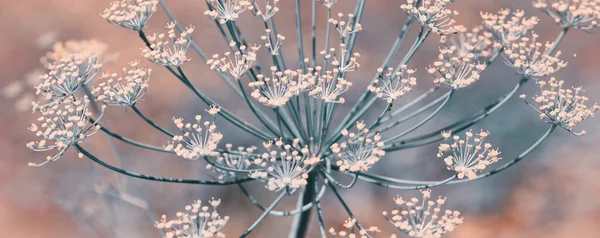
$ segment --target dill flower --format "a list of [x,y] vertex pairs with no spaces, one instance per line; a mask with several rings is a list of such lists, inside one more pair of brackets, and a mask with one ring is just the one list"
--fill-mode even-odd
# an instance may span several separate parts
[[385,100],[390,103],[399,98],[408,92],[412,90],[412,87],[416,85],[416,78],[412,75],[417,71],[414,69],[408,69],[406,65],[401,65],[401,70],[395,73],[393,68],[388,68],[384,75],[382,67],[378,69],[379,75],[378,79],[374,80],[374,86],[369,84],[368,88],[371,92],[376,94],[377,97]]
[[[215,70],[219,72],[224,73],[238,80],[251,68],[256,60],[256,53],[260,47],[258,46],[251,46],[248,48],[243,45],[239,46],[239,51],[236,51],[232,54],[231,52],[226,52],[222,58],[217,54],[213,55],[211,59],[207,60],[207,64],[209,65],[211,70]],[[236,42],[230,42],[230,47],[233,47],[235,50]]]
[[117,74],[105,74],[100,77],[100,79],[105,79],[105,81],[100,83],[93,91],[97,100],[101,101],[105,104],[113,106],[119,106],[128,107],[133,105],[145,95],[148,87],[148,81],[151,75],[152,69],[140,67],[138,67],[139,61],[130,62],[131,69],[124,68],[125,77],[118,77]]
[[265,8],[264,6],[265,11],[263,12],[256,1],[252,1],[252,5],[248,6],[248,8],[252,13],[254,15],[260,19],[264,22],[268,21],[271,17],[272,17],[280,10],[278,6],[279,0],[274,0],[270,1],[266,1],[265,4]]
[[526,19],[524,10],[517,10],[511,14],[511,9],[500,9],[497,14],[487,13],[481,13],[484,26],[493,34],[496,39],[505,46],[507,46],[514,41],[516,41],[527,34],[539,22],[539,18],[534,16]]
[[430,65],[427,71],[434,76],[434,83],[451,86],[454,89],[464,88],[479,80],[481,72],[486,69],[486,64],[474,61],[475,55],[471,53],[463,54],[458,51],[462,50],[453,45],[451,46],[439,49],[440,53],[438,58],[439,60]]
[[216,20],[218,20],[220,24],[224,24],[228,21],[236,21],[240,14],[253,6],[250,1],[244,0],[205,0],[209,5],[211,9],[205,11],[204,14],[210,18]]
[[267,179],[267,183],[266,188],[272,191],[278,191],[283,189],[287,189],[291,192],[307,185],[308,172],[312,170],[313,166],[322,160],[318,157],[311,155],[307,146],[299,148],[299,139],[294,139],[292,144],[286,144],[281,140],[270,141],[262,143],[268,152],[264,153],[259,157],[254,158],[253,163],[264,169],[250,173],[250,177],[257,179]]
[[[329,70],[322,73],[318,73],[323,69],[318,65],[315,69],[315,73],[311,75],[307,75],[306,80],[312,85],[309,91],[309,96],[317,98],[327,103],[345,103],[345,98],[340,96],[345,92],[352,86],[352,82],[346,80],[338,77],[339,71],[337,68],[333,70]],[[310,72],[313,69],[309,69]]]
[[[555,43],[546,42],[545,44],[536,41],[539,37],[536,33],[532,33],[530,37],[523,37],[519,40],[512,43],[504,49],[504,58],[508,64],[513,66],[519,74],[529,77],[546,76],[551,74],[567,66],[567,62],[563,61],[558,58],[561,54],[561,51],[557,51],[553,56],[551,51]],[[542,46],[545,49],[542,51]]]
[[345,141],[339,144],[335,143],[330,146],[332,152],[336,154],[339,159],[336,163],[340,171],[361,172],[365,172],[385,155],[385,151],[381,148],[385,145],[381,140],[381,136],[378,134],[371,136],[368,135],[369,131],[364,122],[361,121],[356,123],[357,132],[355,133],[344,129],[341,133],[345,139]]
[[124,0],[112,2],[109,8],[105,9],[101,15],[106,20],[110,23],[117,26],[138,31],[142,30],[142,29],[156,10],[156,6],[159,0]]
[[271,69],[271,77],[265,77],[261,74],[257,75],[257,81],[249,83],[249,86],[255,89],[251,94],[252,97],[256,99],[261,103],[272,108],[284,106],[291,98],[308,89],[310,85],[307,81],[303,81],[304,77],[301,70],[293,71],[294,70],[277,71],[277,68],[273,66]]
[[463,219],[458,211],[446,210],[442,212],[442,207],[445,203],[446,198],[438,197],[437,201],[431,200],[431,190],[421,190],[422,196],[421,200],[415,197],[406,201],[399,195],[393,200],[399,208],[388,212],[383,212],[384,218],[399,230],[405,233],[410,237],[421,238],[435,238],[440,237],[446,233],[454,230],[459,225],[463,223]]
[[[564,81],[552,77],[549,81],[538,81],[537,83],[540,87],[541,95],[535,95],[533,98],[539,107],[536,108],[532,106],[540,115],[540,119],[559,126],[576,135],[583,135],[587,132],[584,130],[578,133],[572,131],[577,123],[595,115],[595,113],[600,107],[596,104],[590,107],[585,103],[590,99],[580,94],[585,91],[580,87],[569,89],[563,88]],[[525,95],[521,95],[521,98],[525,99]]]
[[266,49],[268,49],[269,53],[274,56],[279,55],[279,51],[285,39],[285,36],[278,34],[274,37],[271,36],[271,30],[266,28],[265,35],[261,36],[261,40],[265,41],[264,45]]
[[[213,162],[213,163],[223,167],[228,168],[239,170],[244,170],[251,166],[252,164],[250,160],[254,155],[254,151],[257,149],[255,146],[245,147],[238,147],[234,151],[232,144],[225,144],[226,150],[227,151],[219,153],[219,154]],[[221,169],[211,165],[212,164],[207,164],[205,169],[209,169],[214,174],[213,177],[219,180],[223,180],[234,179],[237,177],[237,173],[232,172]]]
[[44,56],[40,58],[40,62],[46,67],[52,64],[56,64],[62,59],[75,55],[83,60],[91,58],[96,58],[98,63],[104,63],[106,54],[108,49],[108,45],[102,42],[97,40],[92,39],[90,40],[69,40],[65,42],[58,42],[53,45],[51,51],[47,52]]
[[446,7],[455,0],[433,0],[421,1],[420,6],[418,0],[407,0],[407,3],[400,6],[401,9],[418,22],[421,26],[426,27],[437,33],[442,35],[457,32],[458,30],[457,26],[454,26],[455,21],[453,17],[459,14],[457,11],[453,11],[446,8]]
[[448,170],[455,171],[459,179],[466,177],[469,179],[473,179],[477,178],[477,172],[485,170],[488,165],[498,162],[501,158],[497,157],[502,153],[497,149],[492,149],[492,145],[489,143],[484,143],[485,139],[490,133],[487,131],[482,131],[476,135],[470,130],[465,133],[465,139],[463,139],[457,135],[452,136],[450,131],[442,131],[441,133],[444,139],[447,140],[452,137],[453,143],[451,144],[443,143],[438,147],[439,151],[437,155],[438,158],[443,158]]
[[165,146],[165,150],[170,151],[174,151],[176,155],[189,160],[196,160],[203,156],[213,156],[217,154],[216,149],[223,136],[222,134],[216,131],[216,126],[214,122],[214,116],[221,110],[213,105],[212,105],[210,110],[206,110],[213,116],[213,121],[202,121],[202,115],[195,115],[195,123],[184,123],[183,118],[173,118],[173,121],[177,128],[181,129],[181,134],[174,136],[171,142],[170,142]]
[[351,218],[347,218],[349,219],[346,219],[343,225],[348,231],[343,230],[337,231],[336,231],[333,227],[329,229],[329,233],[334,237],[338,237],[343,238],[347,237],[350,238],[356,238],[361,237],[359,238],[375,237],[375,234],[381,232],[377,226],[370,226],[370,227],[366,229],[358,230],[358,234],[355,234],[355,230],[354,228],[356,224],[356,219]]
[[360,65],[358,62],[358,59],[361,55],[355,51],[351,56],[346,48],[346,44],[340,43],[338,51],[334,48],[330,48],[329,50],[324,50],[319,53],[324,57],[324,58],[327,63],[336,67],[338,71],[342,73],[347,72],[351,72],[357,70]]
[[[167,24],[166,28],[168,29],[167,35],[162,33],[158,35],[156,33],[148,37],[149,42],[151,43],[150,47],[146,47],[142,49],[142,55],[150,61],[157,64],[165,66],[173,66],[177,67],[190,60],[186,55],[186,52],[191,44],[191,36],[194,30],[194,26],[187,27],[178,37],[175,32],[175,21]],[[168,42],[170,38],[172,42]],[[168,37],[166,40],[164,36]]]
[[325,6],[325,7],[330,9],[338,0],[318,0],[318,2]]
[[449,36],[442,36],[439,43],[449,49],[453,49],[452,52],[458,57],[466,57],[471,58],[474,60],[482,60],[489,57],[501,47],[498,42],[495,41],[492,33],[485,30],[483,26],[478,26],[469,30],[464,27],[460,28],[457,34]]
[[572,27],[577,29],[588,30],[600,26],[600,1],[596,0],[534,0],[533,7],[537,8],[555,20],[556,23],[561,27]]
[[362,26],[360,23],[356,22],[354,14],[347,14],[347,21],[343,20],[344,16],[343,12],[337,14],[338,19],[331,18],[329,19],[329,23],[333,25],[340,35],[340,38],[343,39],[347,38],[349,36],[362,30]]
[[[35,135],[41,138],[39,141],[34,141],[27,143],[27,147],[34,151],[43,151],[58,150],[59,152],[53,156],[48,156],[44,162],[40,163],[28,163],[29,166],[38,167],[57,160],[68,150],[71,145],[79,143],[96,133],[100,126],[88,120],[92,118],[92,114],[88,109],[90,102],[86,95],[82,98],[70,98],[65,100],[59,104],[55,104],[49,107],[40,110],[42,116],[37,119],[37,123],[33,123],[28,129],[36,134]],[[102,112],[95,121],[102,117],[105,107],[102,107]]]
[[226,237],[221,231],[229,220],[229,216],[221,217],[217,210],[217,209],[221,202],[221,199],[215,200],[214,198],[209,201],[209,205],[203,205],[201,200],[196,200],[190,205],[185,206],[185,211],[176,213],[176,220],[167,220],[166,215],[162,215],[161,220],[155,223],[155,227],[161,230],[164,238],[199,238],[222,237]]
[[88,58],[83,58],[78,55],[71,55],[47,66],[48,73],[41,77],[42,82],[36,86],[36,95],[39,95],[49,103],[42,105],[38,102],[33,102],[33,110],[35,110],[53,105],[62,102],[64,99],[72,97],[80,89],[96,77],[102,66],[101,64],[97,63],[97,58],[93,56]]

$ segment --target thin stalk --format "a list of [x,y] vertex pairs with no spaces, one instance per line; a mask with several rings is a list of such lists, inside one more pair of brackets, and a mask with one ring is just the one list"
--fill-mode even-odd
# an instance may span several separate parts
[[355,225],[360,229],[358,230],[364,230],[363,226],[360,224],[358,220],[353,213],[350,208],[341,196],[337,190],[334,185],[328,182],[328,184],[331,189],[334,193],[336,197],[342,205],[348,214],[350,218],[355,219],[356,221]]
[[237,184],[245,182],[252,181],[252,178],[247,178],[229,181],[217,181],[195,180],[187,179],[171,178],[151,176],[132,172],[113,166],[94,156],[94,155],[87,151],[78,144],[74,144],[77,151],[78,151],[96,163],[113,171],[127,176],[146,180],[162,182],[178,183],[191,184],[216,185],[222,185]]
[[326,177],[329,180],[335,185],[340,188],[345,189],[349,189],[355,186],[357,182],[358,175],[357,173],[353,173],[352,176],[352,181],[347,185],[342,184],[336,181],[329,173],[322,171],[320,171],[322,175]]
[[172,151],[168,151],[161,147],[154,146],[145,144],[125,137],[113,132],[107,128],[103,126],[93,119],[89,118],[88,120],[92,123],[100,126],[100,130],[107,134],[108,135],[116,139],[134,146],[141,148],[160,152],[169,153],[173,153]]
[[[302,237],[306,237],[307,231],[308,231],[311,214],[312,209],[308,209],[308,210],[300,213],[295,216],[293,224],[288,237],[291,238]],[[300,208],[304,206],[304,204],[308,204],[312,202],[316,195],[316,190],[311,188],[305,187],[298,201],[297,207]],[[316,174],[311,174],[307,180],[307,184],[312,184],[315,179]]]
[[271,205],[267,208],[266,209],[256,220],[240,237],[241,238],[248,236],[269,213],[270,211],[274,209],[281,200],[286,196],[286,192],[285,191],[281,193]]
[[[326,238],[327,236],[327,235],[323,219],[323,214],[321,206],[320,201],[316,203],[316,208],[319,225],[319,228],[321,235],[322,238]],[[318,188],[317,180],[315,179],[313,184],[314,184],[313,188],[314,188],[315,192]]]
[[301,20],[301,13],[300,0],[296,0],[295,2],[296,12],[296,26],[298,41],[298,43],[299,61],[304,74],[305,73],[307,69],[304,60],[305,59],[304,50]]
[[139,110],[135,105],[132,105],[131,107],[134,112],[141,118],[145,121],[151,126],[168,136],[172,138],[173,136],[174,138],[174,134],[159,126],[151,120],[148,118],[141,112]]
[[[276,135],[277,133],[276,129],[270,126],[272,125],[266,121],[265,120],[266,116],[261,116],[254,105],[250,100],[244,88],[240,79],[237,80],[239,88],[242,92],[245,101],[248,106],[257,119],[270,131],[274,134]],[[280,122],[278,120],[278,122],[280,126]]]
[[[383,124],[388,121],[392,119],[394,117],[400,114],[409,108],[418,103],[441,88],[438,84],[420,95],[416,98],[405,104],[402,107],[395,110],[389,115],[383,118],[377,126]],[[445,95],[444,94],[441,98],[445,97]]]
[[383,128],[378,130],[377,133],[382,133],[389,130],[406,121],[411,119],[420,114],[432,108],[436,105],[441,102],[446,98],[447,98],[450,93],[451,92],[448,92],[443,95],[437,99],[424,106],[413,112],[387,125]]

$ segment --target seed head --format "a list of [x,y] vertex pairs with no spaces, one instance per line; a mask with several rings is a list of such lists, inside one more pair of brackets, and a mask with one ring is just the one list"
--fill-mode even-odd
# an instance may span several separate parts
[[368,90],[376,94],[377,97],[385,100],[390,103],[412,90],[412,87],[416,85],[416,78],[412,75],[417,71],[414,69],[408,69],[406,65],[402,65],[399,72],[394,72],[394,68],[388,68],[385,74],[382,68],[378,68],[379,76],[376,80],[374,80],[373,84],[368,86]]
[[555,20],[556,23],[561,27],[571,27],[583,30],[588,30],[600,26],[600,1],[596,0],[533,0],[533,7],[537,8]]
[[228,21],[235,21],[240,16],[238,15],[251,7],[253,7],[250,1],[244,0],[205,0],[209,5],[209,10],[204,11],[204,15],[205,15],[214,20],[218,20],[220,24],[224,24]]
[[417,21],[421,26],[426,27],[441,35],[456,33],[459,29],[459,27],[454,25],[455,23],[454,17],[459,14],[457,11],[447,9],[447,6],[455,0],[432,0],[420,1],[421,3],[417,0],[407,0],[407,4],[403,4],[399,7],[411,17]]
[[346,129],[342,130],[341,134],[345,139],[345,141],[341,143],[335,143],[330,146],[332,152],[336,154],[339,159],[336,163],[340,171],[361,172],[365,172],[385,155],[385,151],[381,148],[385,145],[381,140],[381,137],[378,133],[372,136],[368,135],[369,131],[364,122],[361,121],[356,123],[357,132],[350,132]]
[[438,147],[439,151],[437,155],[438,158],[442,158],[447,166],[447,169],[456,172],[459,179],[466,177],[469,179],[473,179],[477,178],[477,173],[486,169],[491,164],[498,162],[502,158],[498,157],[501,153],[498,149],[492,149],[492,145],[489,143],[484,143],[485,139],[490,133],[487,131],[482,131],[476,135],[470,130],[465,133],[465,137],[464,139],[457,135],[451,136],[451,131],[442,131],[442,135],[445,140],[447,140],[452,137],[453,144],[443,143]]
[[165,66],[172,66],[177,67],[190,60],[186,55],[186,52],[191,44],[191,36],[194,30],[193,25],[187,28],[177,36],[175,32],[175,22],[170,22],[166,27],[168,30],[167,35],[162,33],[157,35],[156,33],[148,37],[149,42],[151,43],[150,47],[146,47],[142,49],[142,55],[150,61],[157,64]]
[[183,118],[172,118],[177,128],[181,130],[180,134],[173,137],[172,141],[165,146],[165,150],[170,151],[174,151],[176,155],[189,160],[196,160],[203,156],[215,156],[219,154],[216,151],[218,143],[220,142],[224,135],[216,131],[216,126],[214,122],[215,117],[210,121],[202,121],[202,116],[198,114],[195,118],[196,123],[184,123]]
[[511,15],[511,9],[501,9],[498,14],[486,13],[481,13],[482,20],[484,25],[502,45],[509,46],[513,42],[518,40],[529,32],[540,20],[536,17],[526,18],[523,10],[517,10]]
[[550,75],[567,66],[567,62],[563,61],[558,58],[561,54],[560,50],[552,55],[551,51],[554,47],[555,42],[547,42],[543,44],[537,41],[539,36],[535,33],[532,32],[531,37],[522,37],[518,40],[505,47],[504,54],[504,58],[507,63],[508,64],[513,66],[519,74],[529,77],[537,77]]
[[261,103],[267,106],[275,108],[283,106],[294,96],[296,96],[302,92],[306,91],[311,85],[305,79],[306,76],[302,74],[302,70],[292,71],[294,70],[277,71],[277,67],[271,67],[271,77],[265,77],[261,74],[257,75],[257,81],[248,83],[250,87],[255,88],[251,95],[251,96],[256,99]]
[[217,212],[217,208],[220,204],[221,200],[215,200],[214,198],[209,201],[209,205],[203,205],[201,200],[197,200],[193,203],[185,207],[185,211],[176,213],[176,220],[167,220],[167,215],[162,215],[161,220],[155,223],[155,227],[159,229],[163,232],[163,238],[199,238],[222,237],[226,237],[221,231],[229,220],[228,216],[223,217]]
[[253,66],[256,60],[256,53],[260,47],[258,46],[251,46],[248,48],[243,45],[239,46],[239,51],[237,51],[237,44],[232,41],[229,46],[235,50],[232,52],[227,52],[223,54],[223,57],[221,57],[217,54],[213,55],[207,62],[211,69],[228,75],[238,80]]
[[125,77],[119,77],[116,73],[112,74],[106,73],[99,78],[105,80],[99,84],[92,92],[96,97],[96,100],[101,101],[105,104],[113,106],[117,106],[128,107],[132,106],[140,100],[146,93],[148,86],[148,81],[151,75],[152,69],[140,67],[138,67],[139,61],[130,62],[131,69],[124,68]]
[[104,18],[110,23],[114,25],[133,30],[140,31],[146,24],[156,10],[156,6],[159,0],[124,0],[112,2],[109,8],[105,9],[101,15]]

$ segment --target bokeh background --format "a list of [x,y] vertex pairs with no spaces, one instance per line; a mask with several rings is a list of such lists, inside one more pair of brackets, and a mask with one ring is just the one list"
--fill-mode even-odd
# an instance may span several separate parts
[[[30,99],[8,94],[17,90],[15,81],[24,81],[39,73],[39,59],[55,42],[73,39],[95,39],[106,43],[111,61],[103,70],[116,72],[135,58],[154,68],[149,91],[139,108],[161,125],[173,129],[171,118],[175,116],[189,118],[205,109],[204,105],[161,67],[152,65],[141,57],[140,50],[143,46],[136,33],[106,23],[98,14],[110,3],[105,0],[26,0],[16,1],[2,0],[0,11],[0,88],[5,88],[0,103],[0,237],[158,237],[160,233],[152,226],[157,214],[173,215],[195,199],[222,198],[220,213],[232,217],[224,232],[231,238],[241,234],[260,214],[235,186],[218,187],[159,183],[125,178],[69,153],[58,161],[39,168],[26,167],[29,161],[42,161],[46,155],[29,151],[23,146],[35,137],[26,129],[35,116],[27,110],[21,111]],[[483,180],[433,189],[434,195],[448,196],[447,208],[463,211],[465,223],[447,237],[523,238],[528,237],[600,237],[600,194],[599,159],[600,125],[595,118],[582,123],[578,128],[587,130],[587,136],[576,137],[560,129],[524,161],[500,174]],[[354,89],[346,94],[347,102],[338,113],[341,117],[363,89],[385,56],[406,18],[399,6],[404,0],[368,0],[363,20],[363,31],[359,34],[356,51],[362,53],[360,70],[347,78],[355,83]],[[207,178],[203,163],[186,161],[177,157],[141,150],[116,141],[113,148],[105,135],[98,134],[85,143],[86,147],[105,160],[118,164],[115,152],[119,153],[123,168],[148,174],[193,178]],[[491,130],[490,141],[501,148],[506,159],[514,157],[536,140],[548,127],[519,98],[513,98],[492,116],[472,128]],[[572,86],[583,85],[591,101],[600,101],[600,47],[600,31],[593,32],[570,31],[560,48],[569,66],[554,75]],[[519,77],[499,60],[484,72],[481,80],[458,94],[444,112],[413,135],[424,133],[475,112],[509,90]],[[436,144],[391,154],[373,168],[375,172],[401,178],[428,180],[446,178],[450,173],[436,156]],[[363,225],[379,225],[384,232],[393,230],[382,217],[381,211],[394,209],[393,197],[398,193],[407,198],[417,194],[411,191],[394,191],[359,183],[354,189],[342,192]],[[549,18],[531,7],[531,0],[458,0],[450,7],[459,11],[458,23],[469,27],[479,24],[481,11],[496,11],[501,8],[524,9],[528,15],[538,15],[542,21],[535,29],[543,39],[553,40],[560,31]],[[212,21],[203,16],[206,6],[202,0],[165,0],[181,24],[197,26],[193,38],[207,54],[223,53],[227,46]],[[183,66],[193,83],[228,109],[255,123],[246,107],[191,50],[192,61]],[[163,145],[168,139],[145,124],[131,111],[119,108],[110,108],[103,123],[112,130],[150,144]],[[280,32],[287,37],[283,50],[289,65],[298,65],[293,0],[282,0],[280,13],[275,16]],[[403,101],[416,97],[434,84],[424,68],[436,58],[438,37],[432,34],[408,66],[420,69],[417,88],[407,95]],[[268,217],[250,237],[287,237],[292,218]],[[323,200],[327,227],[339,228],[347,216],[332,194],[328,194]],[[238,22],[247,40],[256,43],[263,32],[257,20],[245,13]],[[252,138],[221,121],[218,128],[225,133],[225,141],[238,145],[255,145]],[[160,9],[148,25],[146,32],[162,32],[168,19]],[[254,183],[250,188],[262,203],[272,201],[276,195],[264,189],[262,184]],[[303,21],[307,46],[310,29],[310,1],[302,0]],[[355,1],[340,0],[333,12],[351,12]],[[320,6],[318,33],[324,33],[326,10]],[[399,55],[403,56],[416,34],[413,27]],[[277,208],[290,209],[295,206],[295,198],[288,198]],[[537,92],[537,86],[530,82],[521,92],[530,94]],[[309,237],[318,237],[317,223],[314,216]],[[378,115],[368,115],[365,120],[372,119]]]

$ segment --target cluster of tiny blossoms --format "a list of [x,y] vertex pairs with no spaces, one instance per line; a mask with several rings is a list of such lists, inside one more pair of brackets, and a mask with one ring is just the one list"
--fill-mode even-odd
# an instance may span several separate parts
[[176,23],[171,21],[166,27],[168,30],[167,35],[163,34],[154,34],[148,37],[151,46],[142,49],[142,55],[153,63],[165,66],[173,66],[177,67],[190,60],[186,55],[186,52],[191,44],[191,36],[194,30],[194,27],[190,26],[180,33],[179,38],[175,32]]
[[524,36],[539,22],[539,18],[534,16],[526,19],[524,10],[518,10],[511,14],[511,9],[501,9],[497,14],[487,13],[481,13],[484,25],[494,36],[499,42],[506,46]]
[[534,0],[533,7],[541,10],[546,14],[554,19],[557,24],[562,27],[572,27],[577,29],[588,30],[600,26],[600,1],[596,0]]
[[457,34],[446,36],[442,36],[439,43],[448,49],[452,49],[456,57],[467,57],[476,60],[482,60],[491,57],[501,46],[494,38],[490,32],[485,30],[483,26],[477,26],[469,30],[465,27],[460,28]]
[[415,197],[412,198],[406,202],[402,197],[398,196],[393,200],[399,208],[390,212],[383,212],[385,219],[393,225],[400,231],[406,233],[409,237],[422,238],[436,238],[440,237],[446,233],[454,230],[459,225],[463,223],[463,219],[460,217],[460,212],[448,210],[443,211],[442,206],[445,202],[446,198],[439,197],[437,200],[429,200],[431,197],[431,190],[421,190],[422,196],[421,200]]
[[[552,55],[555,42],[543,44],[536,40],[540,37],[536,33],[532,33],[530,37],[523,37],[519,40],[515,41],[505,48],[504,59],[515,68],[519,74],[529,77],[547,76],[567,66],[567,62],[563,61],[558,58],[562,53],[559,51]],[[541,51],[542,47],[546,48],[542,51]]]
[[252,13],[254,15],[260,19],[264,22],[268,21],[271,17],[272,17],[280,10],[278,6],[279,0],[274,0],[270,1],[265,1],[265,5],[264,10],[263,12],[260,7],[257,2],[258,1],[252,1],[252,6],[251,4],[248,8]]
[[[213,119],[212,121],[202,121],[202,115],[195,115],[195,123],[184,123],[183,118],[173,118],[174,123],[183,133],[174,136],[172,142],[170,142],[165,146],[165,150],[170,151],[174,151],[176,155],[189,160],[196,160],[203,156],[212,156],[216,155],[217,146],[223,137],[223,135],[216,131],[216,126]],[[209,114],[214,116],[221,110],[213,105],[208,111]]]
[[479,134],[474,134],[471,130],[465,133],[465,138],[463,139],[457,135],[452,136],[450,131],[443,131],[442,135],[445,140],[448,140],[451,136],[453,140],[452,144],[443,143],[439,145],[439,151],[437,155],[438,158],[442,158],[447,166],[448,170],[455,171],[459,179],[466,177],[469,179],[473,179],[477,178],[477,173],[484,170],[489,165],[497,162],[502,158],[498,157],[500,153],[498,149],[492,149],[492,145],[489,143],[484,143],[485,138],[489,135],[489,132],[482,130]]
[[415,0],[407,0],[407,3],[400,6],[402,10],[406,12],[409,16],[418,21],[421,26],[430,28],[433,31],[439,34],[449,34],[456,33],[459,28],[454,25],[455,21],[453,17],[459,14],[457,11],[453,11],[446,8],[448,4],[452,3],[455,0],[427,0],[423,1]]
[[[91,123],[92,114],[88,109],[90,102],[86,95],[82,98],[70,98],[65,100],[59,104],[55,104],[49,107],[44,108],[40,110],[42,115],[37,119],[38,123],[33,123],[28,129],[36,134],[35,135],[41,138],[39,141],[28,142],[27,147],[35,151],[45,151],[56,150],[60,151],[56,155],[47,157],[46,161],[38,164],[34,163],[30,163],[27,165],[38,167],[50,162],[58,160],[68,149],[72,145],[79,143],[88,137],[96,133],[99,128],[95,123]],[[103,115],[99,115],[97,120]]]
[[57,64],[62,59],[68,58],[74,55],[81,59],[95,59],[95,61],[89,61],[85,60],[81,63],[105,63],[106,59],[104,57],[108,49],[108,45],[104,43],[97,40],[71,40],[64,42],[57,42],[52,46],[52,50],[46,53],[40,60],[43,65],[47,67],[52,64]]
[[209,201],[210,207],[202,204],[202,200],[196,200],[191,205],[187,205],[184,212],[176,212],[176,220],[167,220],[166,215],[162,215],[161,220],[154,225],[163,232],[163,238],[199,238],[222,237],[226,237],[221,231],[229,220],[228,216],[223,217],[217,212],[217,208],[222,201],[213,199]]
[[381,148],[385,145],[381,140],[381,137],[378,133],[372,136],[368,135],[369,131],[364,122],[359,122],[356,125],[357,133],[351,132],[345,129],[341,132],[344,138],[346,138],[345,141],[339,144],[335,143],[331,145],[331,150],[340,158],[336,163],[340,171],[361,172],[365,172],[385,155],[385,151]]
[[130,62],[131,69],[124,68],[125,77],[118,77],[117,73],[111,74],[104,74],[99,78],[106,80],[100,83],[92,92],[96,95],[96,99],[107,105],[127,107],[133,106],[137,102],[145,95],[148,87],[148,81],[151,75],[152,69],[140,67],[138,67],[139,61]]
[[377,97],[385,100],[390,103],[412,90],[412,87],[416,85],[416,78],[412,75],[417,71],[414,69],[408,69],[406,65],[402,65],[400,68],[401,70],[395,73],[393,68],[388,68],[384,75],[382,67],[378,69],[379,77],[375,80],[374,80],[373,84],[368,86],[368,90],[376,94]]
[[[314,67],[314,74],[306,74],[306,80],[312,85],[309,91],[309,96],[311,96],[321,100],[327,103],[345,103],[345,98],[340,96],[345,92],[353,85],[353,83],[342,78],[338,77],[339,72],[338,67],[332,70],[328,70],[323,72],[323,68],[320,66]],[[312,72],[312,67],[307,70]]]
[[[329,231],[330,235],[335,238],[339,237],[340,238],[362,238],[375,237],[375,234],[381,232],[377,226],[370,226],[369,228],[365,229],[355,229],[356,223],[356,219],[352,218],[348,218],[344,223],[343,225],[346,230],[335,231],[337,230],[333,227],[329,229]],[[358,234],[355,234],[355,230],[358,230]]]
[[311,85],[305,80],[301,70],[293,71],[294,70],[277,71],[277,68],[273,66],[271,69],[271,77],[265,77],[261,74],[257,75],[257,81],[249,83],[249,86],[256,89],[252,92],[251,96],[256,99],[261,103],[267,106],[274,107],[279,107],[283,106],[294,96],[296,96],[300,93],[308,90]]
[[156,10],[156,6],[159,1],[157,0],[123,0],[119,2],[118,1],[111,3],[110,7],[104,10],[104,12],[100,15],[104,18],[110,23],[121,27],[131,29],[136,31],[140,31],[146,24]]
[[229,46],[236,51],[232,54],[231,52],[226,52],[222,58],[217,54],[213,55],[211,59],[206,62],[210,67],[210,69],[223,73],[232,77],[237,80],[241,79],[241,78],[248,70],[252,68],[256,59],[256,53],[260,48],[260,46],[253,46],[247,47],[244,45],[238,46],[233,40]]
[[452,45],[448,47],[441,47],[439,50],[440,53],[437,61],[434,62],[433,65],[428,67],[427,71],[434,76],[434,83],[447,85],[454,89],[466,87],[480,79],[481,72],[486,69],[486,64],[475,61],[476,55],[472,53],[466,53],[460,48],[455,45]]
[[312,170],[315,164],[319,163],[321,159],[311,154],[307,146],[299,148],[299,139],[295,139],[291,144],[285,144],[282,140],[270,141],[262,143],[267,151],[259,157],[254,158],[253,163],[263,169],[250,173],[250,177],[258,179],[268,179],[266,188],[272,191],[277,191],[286,189],[292,192],[299,188],[303,187],[307,185],[308,172]]
[[205,0],[209,5],[209,10],[204,11],[204,15],[205,15],[212,19],[218,20],[220,24],[224,24],[230,21],[234,21],[238,18],[241,13],[250,8],[253,7],[251,2],[246,0]]
[[220,180],[236,179],[237,173],[223,169],[224,168],[239,170],[244,170],[251,166],[252,164],[250,159],[254,156],[254,152],[257,148],[255,146],[245,147],[239,147],[235,150],[232,149],[232,144],[225,144],[226,151],[220,153],[213,162],[216,166],[209,164],[206,165],[206,169],[212,170],[212,176]]
[[[552,77],[549,81],[538,81],[537,83],[540,87],[541,94],[533,97],[534,101],[538,104],[538,108],[533,107],[540,113],[540,119],[546,120],[550,123],[557,125],[577,135],[581,135],[585,134],[585,129],[579,133],[573,132],[573,128],[580,122],[595,115],[595,113],[600,107],[596,104],[590,107],[585,104],[589,99],[581,94],[584,90],[580,87],[569,89],[563,88],[564,81]],[[521,98],[525,99],[525,95],[521,95]]]

